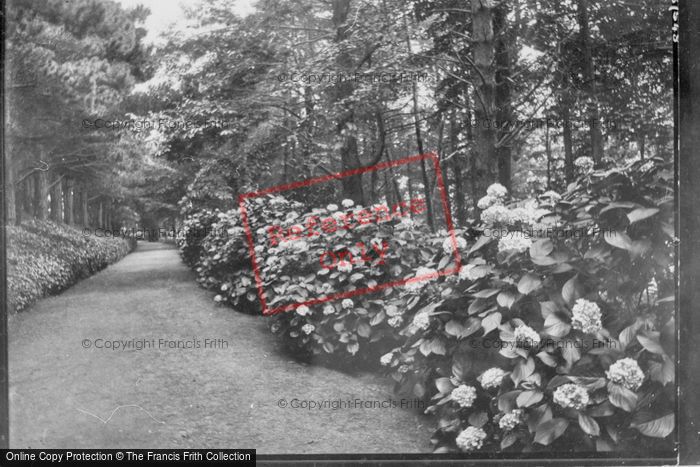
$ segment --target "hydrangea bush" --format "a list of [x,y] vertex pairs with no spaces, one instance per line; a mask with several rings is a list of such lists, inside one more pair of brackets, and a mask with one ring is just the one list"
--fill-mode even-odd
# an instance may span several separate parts
[[[480,221],[469,230],[477,235],[456,232],[463,265],[458,275],[411,282],[403,286],[281,313],[269,319],[271,330],[297,353],[326,358],[330,362],[375,362],[396,382],[397,393],[430,400],[427,412],[436,418],[437,429],[433,437],[436,451],[637,450],[659,450],[671,447],[674,424],[674,288],[673,173],[668,165],[659,160],[606,171],[590,169],[564,193],[549,191],[532,200],[513,201],[504,187],[494,184],[479,202]],[[393,279],[426,275],[453,264],[454,254],[446,232],[432,233],[408,219],[335,233],[332,237],[310,238],[292,245],[259,244],[263,282],[271,306],[372,286]],[[239,229],[234,231],[237,240],[205,239],[198,268],[203,285],[212,288],[226,286],[226,301],[256,292],[254,282],[242,259],[245,255]],[[387,244],[385,261],[343,265],[327,270],[318,267],[318,254],[330,244],[353,245],[357,242]],[[289,225],[305,222],[319,211],[308,213],[281,199],[277,208],[264,202],[249,214]],[[235,212],[220,214],[218,220],[230,229],[241,224]],[[360,208],[349,203],[325,207],[327,216]],[[240,282],[230,279],[238,275],[248,279]]]

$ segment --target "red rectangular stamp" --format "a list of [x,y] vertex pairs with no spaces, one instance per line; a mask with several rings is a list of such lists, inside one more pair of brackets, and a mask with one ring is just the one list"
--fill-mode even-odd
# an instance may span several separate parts
[[[239,209],[249,247],[249,252],[263,315],[270,315],[298,308],[375,292],[385,289],[435,279],[439,277],[458,273],[461,267],[461,259],[448,205],[446,192],[438,158],[433,152],[287,184],[272,187],[239,195]],[[396,201],[375,204],[369,207],[356,206],[352,200],[345,199],[336,204],[332,203],[323,208],[315,208],[303,215],[276,199],[275,195],[311,187],[316,193],[323,192],[325,184],[366,173],[378,176],[380,172],[424,161],[432,161],[433,172],[447,231],[453,257],[449,264],[434,269],[417,266],[413,277],[389,277],[379,269],[389,267],[387,259],[391,256],[390,243],[386,237],[378,234],[369,240],[363,233],[369,231],[378,232],[380,227],[388,225],[414,226],[418,223],[426,221],[427,204],[424,198],[415,194],[400,198],[397,191]],[[285,262],[285,254],[288,264],[299,265],[299,276],[312,278],[321,277],[341,278],[349,284],[353,282],[353,270],[361,270],[384,280],[371,279],[361,287],[349,286],[349,290],[325,290],[317,296],[310,295],[307,287],[288,297],[280,293],[280,287],[272,287],[277,295],[271,304],[268,299],[270,284],[263,273]],[[255,201],[259,204],[270,199],[277,206],[274,218],[267,219],[253,218],[249,204]],[[279,205],[284,205],[290,212],[279,213]]]

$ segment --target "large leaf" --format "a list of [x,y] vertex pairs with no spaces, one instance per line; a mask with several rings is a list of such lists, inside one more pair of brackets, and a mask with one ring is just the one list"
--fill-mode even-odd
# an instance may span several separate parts
[[651,338],[643,335],[636,335],[637,339],[644,348],[648,351],[655,354],[664,355],[665,353],[663,349],[657,340]]
[[534,242],[532,244],[530,247],[530,254],[532,258],[539,257],[545,257],[549,255],[553,250],[554,245],[552,241],[548,239],[541,239]]
[[632,391],[618,384],[610,383],[608,386],[609,399],[612,404],[628,412],[632,412],[636,407],[638,399],[637,395]]
[[442,378],[437,378],[435,381],[436,387],[440,393],[445,394],[451,393],[454,387],[448,377],[440,377]]
[[627,214],[627,216],[631,224],[635,223],[653,216],[660,211],[658,208],[638,208]]
[[556,313],[552,313],[547,316],[545,320],[544,327],[545,325],[544,332],[553,337],[560,338],[565,337],[570,332],[571,326],[570,324],[563,321]]
[[600,436],[600,428],[597,422],[591,417],[585,414],[579,413],[578,416],[578,421],[579,425],[583,431],[589,435],[594,436]]
[[529,407],[538,403],[542,400],[544,395],[541,391],[525,391],[518,395],[516,402],[519,407]]
[[536,429],[534,440],[534,442],[547,446],[562,435],[566,430],[569,424],[569,421],[563,418],[554,418],[540,424]]
[[664,438],[673,432],[675,425],[675,417],[673,413],[671,413],[660,418],[643,423],[635,423],[631,424],[631,427],[636,428],[638,431],[647,436],[659,438]]
[[578,279],[578,275],[575,275],[565,283],[562,289],[562,296],[564,300],[567,304],[572,305],[576,300],[582,296],[581,291],[581,286]]
[[484,236],[482,235],[470,249],[468,253],[469,255],[477,251],[492,241],[496,237],[488,236]]
[[490,332],[498,327],[501,323],[502,316],[500,312],[495,312],[482,319],[481,324],[484,330],[484,336]]
[[523,294],[527,295],[541,287],[542,282],[538,276],[532,273],[527,273],[522,277],[517,286],[518,291]]

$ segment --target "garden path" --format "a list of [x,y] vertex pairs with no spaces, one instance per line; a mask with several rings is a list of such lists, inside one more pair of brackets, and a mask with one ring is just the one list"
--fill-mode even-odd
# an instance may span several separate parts
[[[298,363],[282,353],[265,327],[265,318],[238,313],[214,303],[210,293],[197,286],[193,273],[182,264],[176,250],[167,244],[141,242],[135,253],[55,297],[44,298],[27,311],[9,317],[10,419],[10,444],[12,448],[39,448],[94,447],[115,448],[256,447],[259,453],[364,453],[429,451],[430,423],[415,411],[396,408],[377,409],[309,410],[278,407],[293,400],[388,400],[394,398],[388,383],[372,375],[350,375],[326,368]],[[200,349],[161,349],[159,340],[199,342]],[[99,349],[105,341],[132,340],[131,348],[124,350]],[[153,344],[136,351],[137,341]]]

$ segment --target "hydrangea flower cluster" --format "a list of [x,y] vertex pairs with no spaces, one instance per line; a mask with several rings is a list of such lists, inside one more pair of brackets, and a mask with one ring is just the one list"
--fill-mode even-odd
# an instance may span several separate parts
[[503,378],[507,375],[507,372],[498,367],[494,367],[487,370],[483,373],[477,378],[481,385],[484,389],[488,389],[497,388],[501,386]]
[[622,385],[628,389],[635,391],[641,386],[644,380],[645,376],[636,360],[629,358],[624,358],[613,363],[606,372],[606,376],[611,382]]
[[487,195],[479,199],[477,203],[477,207],[482,210],[485,210],[499,202],[499,199],[492,196]]
[[413,325],[418,328],[423,330],[427,329],[430,325],[430,318],[427,312],[419,312],[414,316],[413,321]]
[[341,203],[343,207],[348,208],[350,208],[354,206],[354,201],[350,199],[343,199]]
[[568,383],[558,387],[553,394],[553,401],[557,404],[564,408],[573,408],[577,410],[583,410],[588,404],[590,399],[587,390],[583,387],[572,383]]
[[315,329],[315,326],[311,324],[304,324],[301,329],[304,333],[308,335],[312,333]]
[[329,304],[327,304],[323,309],[323,314],[325,315],[329,315],[335,313],[336,310],[335,309],[333,305]]
[[301,316],[306,316],[311,314],[311,311],[308,306],[304,305],[300,305],[296,310],[298,315],[299,314]]
[[473,282],[484,277],[488,275],[489,273],[487,268],[478,268],[472,264],[467,264],[469,265],[462,266],[459,272],[459,278],[462,280],[466,279]]
[[496,204],[485,209],[481,214],[481,218],[484,223],[489,224],[501,224],[508,225],[514,223],[514,219],[512,211],[508,208],[500,204]]
[[526,347],[537,347],[540,343],[541,339],[539,334],[532,328],[526,325],[520,325],[514,330],[514,334],[516,342],[519,346]]
[[469,426],[457,436],[456,441],[457,446],[463,451],[471,451],[480,449],[483,445],[484,440],[487,438],[487,434],[483,429],[471,426]]
[[341,303],[342,308],[347,309],[352,309],[354,306],[354,302],[350,299],[345,298]]
[[[446,255],[453,254],[454,250],[454,245],[450,236],[443,241],[442,248]],[[462,249],[466,248],[467,244],[466,240],[464,238],[456,236],[456,240],[457,248],[461,250]]]
[[380,359],[380,361],[381,365],[386,366],[387,366],[392,362],[393,358],[393,352],[389,352],[389,353],[383,355]]
[[523,252],[529,249],[532,244],[531,239],[527,237],[521,232],[510,232],[510,234],[503,237],[499,240],[498,247],[499,252],[514,250],[519,252]]
[[588,172],[592,170],[594,166],[594,162],[592,158],[584,156],[585,157],[581,157],[577,158],[574,162],[574,165],[580,169],[584,172]]
[[504,186],[499,183],[494,183],[487,188],[487,195],[495,198],[501,200],[507,196],[508,190]]
[[461,407],[466,408],[472,406],[476,398],[476,389],[472,386],[464,385],[460,385],[452,390],[451,394],[451,398]]
[[512,430],[522,423],[522,419],[523,411],[520,409],[516,409],[504,414],[499,421],[499,426],[502,430],[507,432]]
[[395,328],[400,327],[403,323],[403,318],[400,316],[395,316],[390,318],[389,317],[388,323],[390,326]]
[[572,309],[573,313],[572,320],[572,327],[582,331],[585,333],[594,334],[602,329],[602,324],[601,320],[602,314],[600,308],[596,303],[583,299],[577,299]]

